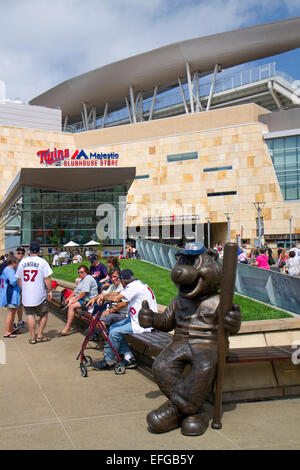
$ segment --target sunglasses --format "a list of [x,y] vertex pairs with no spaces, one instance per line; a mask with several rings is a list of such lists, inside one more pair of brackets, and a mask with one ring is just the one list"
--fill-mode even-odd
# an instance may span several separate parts
[[78,271],[78,275],[79,274],[85,273],[85,271]]

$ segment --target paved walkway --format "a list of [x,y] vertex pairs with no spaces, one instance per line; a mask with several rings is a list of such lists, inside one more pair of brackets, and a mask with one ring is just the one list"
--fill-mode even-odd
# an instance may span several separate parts
[[[299,421],[300,399],[293,399],[231,405],[225,406],[222,430],[218,431],[209,428],[204,436],[192,438],[184,437],[178,429],[162,436],[148,433],[145,418],[148,411],[160,405],[165,400],[155,384],[144,376],[137,370],[128,370],[125,375],[118,376],[112,371],[99,372],[90,368],[88,378],[81,377],[77,357],[83,338],[79,332],[64,338],[57,336],[64,323],[50,313],[46,332],[52,339],[49,343],[29,345],[27,332],[14,339],[3,340],[6,346],[6,365],[0,365],[0,449],[123,449],[184,450],[207,449],[300,449]],[[2,339],[5,314],[5,310],[0,308],[0,330]],[[102,351],[93,350],[89,353],[95,360],[102,357]]]

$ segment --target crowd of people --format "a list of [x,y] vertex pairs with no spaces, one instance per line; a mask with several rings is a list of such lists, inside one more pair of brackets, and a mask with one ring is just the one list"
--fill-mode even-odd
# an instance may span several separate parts
[[[54,267],[62,265],[69,264],[81,263],[83,260],[83,255],[87,260],[93,255],[97,253],[86,250],[82,252],[77,249],[64,253],[64,257],[60,256],[59,250],[60,249],[56,248],[53,255],[51,266]],[[139,252],[137,248],[127,245],[125,251],[125,255],[123,248],[120,252],[118,259],[140,259],[141,257]]]
[[[114,368],[115,358],[114,348],[122,357],[123,364],[127,368],[136,368],[136,361],[125,339],[125,334],[136,333],[141,333],[148,330],[140,326],[138,319],[138,313],[141,309],[143,300],[147,300],[151,310],[157,311],[157,305],[155,296],[151,288],[136,278],[131,270],[127,269],[121,270],[119,258],[111,256],[107,258],[106,265],[100,261],[96,253],[90,253],[88,260],[89,266],[78,259],[78,276],[75,280],[75,287],[73,291],[65,289],[65,307],[67,311],[67,321],[59,336],[68,336],[71,332],[76,309],[86,309],[92,316],[100,312],[99,320],[102,326],[107,332],[110,342],[106,343],[104,360],[93,363],[94,368],[100,370],[109,370]],[[0,306],[8,308],[5,324],[4,338],[15,338],[21,333],[24,327],[28,326],[30,344],[43,343],[51,340],[44,333],[48,318],[48,302],[52,300],[52,292],[55,287],[55,283],[51,278],[53,272],[48,262],[39,255],[41,246],[36,242],[32,242],[29,247],[28,257],[24,247],[17,248],[16,253],[11,252],[6,256],[2,256],[0,260]],[[272,250],[267,245],[259,249],[251,249],[248,254],[244,247],[239,248],[238,259],[240,263],[248,264],[264,269],[269,269],[273,265],[277,266],[283,273],[293,276],[300,276],[300,249],[293,247],[288,251],[283,248],[277,250],[275,258]],[[223,250],[222,244],[217,244],[214,248],[218,251],[221,258]],[[23,319],[23,311],[26,317],[26,323]],[[15,323],[15,316],[19,320]]]
[[[263,269],[270,270],[272,266],[276,268],[282,273],[292,276],[300,276],[300,249],[295,246],[288,250],[284,248],[278,248],[275,255],[272,250],[266,243],[265,246],[260,248],[252,248],[248,250],[244,247],[240,247],[238,251],[238,263],[247,264],[258,267]],[[219,242],[213,248],[218,251],[221,260],[223,257],[223,250],[224,246]]]
[[[134,357],[125,339],[125,335],[129,333],[141,333],[148,330],[139,326],[138,313],[142,307],[142,301],[146,299],[154,311],[158,311],[155,296],[150,287],[136,278],[131,270],[127,269],[121,270],[118,257],[108,257],[105,264],[100,261],[96,253],[92,253],[88,258],[89,266],[79,263],[77,271],[79,276],[75,279],[75,287],[73,291],[65,289],[65,308],[67,308],[67,321],[59,336],[65,336],[70,335],[76,309],[82,308],[87,309],[93,316],[100,312],[100,320],[102,327],[106,329],[110,342],[106,343],[104,360],[93,363],[94,368],[98,370],[109,370],[114,368],[115,358],[114,348],[122,357],[122,363],[127,368],[133,368],[137,365]],[[12,252],[0,259],[0,306],[8,308],[5,323],[4,338],[16,338],[23,328],[28,326],[30,344],[49,342],[50,338],[43,334],[48,321],[48,302],[52,300],[52,292],[55,287],[55,283],[51,278],[53,272],[48,262],[39,255],[40,247],[37,242],[32,242],[29,247],[28,257],[24,247],[19,247],[16,251],[16,255]],[[26,316],[27,323],[22,320],[23,309]],[[14,324],[16,312],[18,312],[18,324]]]

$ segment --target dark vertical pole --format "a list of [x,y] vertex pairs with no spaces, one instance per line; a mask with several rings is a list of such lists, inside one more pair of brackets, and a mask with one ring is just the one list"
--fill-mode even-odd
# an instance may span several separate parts
[[227,333],[224,329],[224,316],[230,311],[232,307],[235,283],[237,263],[238,245],[230,242],[225,244],[224,251],[222,272],[220,301],[218,309],[218,360],[216,386],[215,397],[213,421],[211,426],[215,429],[221,429],[222,427],[221,421],[222,413],[222,395],[224,371],[228,344],[228,337]]

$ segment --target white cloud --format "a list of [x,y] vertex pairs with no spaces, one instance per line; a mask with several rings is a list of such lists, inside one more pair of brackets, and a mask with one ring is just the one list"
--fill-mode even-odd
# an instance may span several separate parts
[[[264,14],[276,9],[284,2],[275,0],[239,0],[187,0],[183,2],[178,0],[84,0],[26,0],[26,2],[18,0],[0,0],[1,21],[0,36],[0,78],[6,82],[7,95],[11,100],[18,96],[28,100],[64,80],[111,62],[174,42],[260,23]],[[286,11],[290,14],[300,13],[300,0],[284,0]]]

